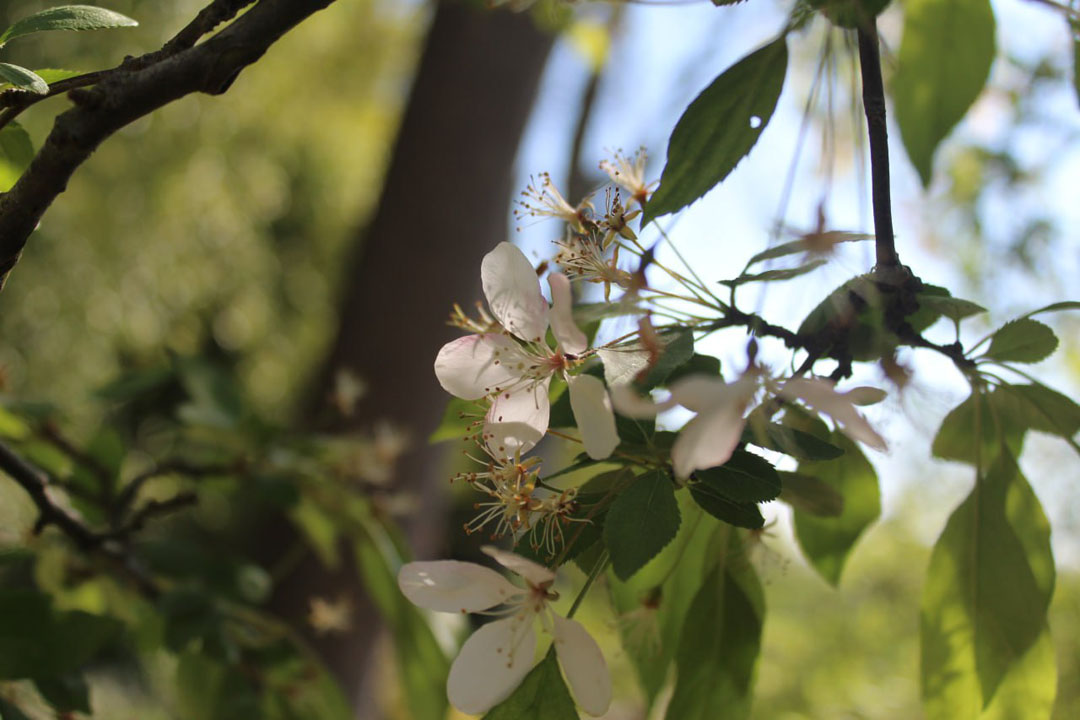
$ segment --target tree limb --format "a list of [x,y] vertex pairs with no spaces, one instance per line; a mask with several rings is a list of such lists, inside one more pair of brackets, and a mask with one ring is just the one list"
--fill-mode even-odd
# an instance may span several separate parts
[[129,60],[105,74],[93,88],[72,90],[69,95],[76,105],[56,118],[52,131],[26,171],[10,191],[0,195],[0,291],[29,237],[50,205],[65,188],[73,173],[105,139],[123,127],[173,101],[197,91],[213,95],[224,93],[243,69],[258,60],[274,42],[307,17],[332,4],[335,0],[259,0],[248,12],[209,39],[197,45],[198,39],[251,3],[251,0],[215,0],[160,51]]

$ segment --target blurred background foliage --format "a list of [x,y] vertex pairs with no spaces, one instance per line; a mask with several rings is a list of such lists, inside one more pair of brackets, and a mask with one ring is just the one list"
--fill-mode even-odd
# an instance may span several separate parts
[[[89,440],[109,405],[93,392],[129,370],[167,366],[173,356],[205,356],[232,369],[254,413],[275,419],[266,426],[289,426],[321,366],[341,321],[362,328],[364,317],[340,318],[339,299],[348,281],[341,271],[358,251],[357,238],[374,210],[432,11],[423,2],[341,0],[288,35],[222,98],[188,97],[135,124],[104,144],[49,211],[0,298],[0,378],[9,397],[56,404],[80,440]],[[918,716],[918,601],[932,538],[942,525],[920,518],[921,508],[942,498],[933,480],[958,476],[910,462],[886,518],[859,544],[839,590],[830,588],[807,568],[785,536],[787,525],[765,533],[750,550],[765,579],[769,609],[754,715],[772,720],[827,718],[906,719]],[[1078,123],[1063,126],[1043,111],[1044,83],[1063,83],[1069,72],[1060,57],[1036,62],[1012,59],[999,63],[989,101],[1001,114],[991,133],[962,137],[948,153],[946,179],[916,213],[920,245],[968,281],[974,299],[999,312],[1028,302],[1027,291],[1062,297],[1075,289],[1076,237],[1038,196],[1055,171],[1055,148],[1075,140]],[[201,654],[144,653],[145,669],[107,667],[91,675],[98,716],[112,718],[256,717],[248,707],[209,707],[221,697],[245,698],[229,686],[238,680]],[[108,6],[138,19],[141,27],[118,35],[74,34],[28,38],[5,49],[5,58],[31,67],[102,68],[157,47],[205,3],[201,0],[109,0]],[[49,534],[35,541],[35,584],[54,593],[58,607],[150,617],[152,611],[108,583],[71,583],[71,558]],[[1062,566],[1050,616],[1060,671],[1055,719],[1080,718],[1080,576],[1074,564]],[[229,509],[249,497],[225,483],[209,488],[194,519],[161,530],[180,547],[195,536],[194,565],[207,562],[207,549],[223,537],[239,546],[255,525]],[[16,567],[35,512],[19,489],[0,483],[0,563]],[[309,541],[329,554],[327,510],[346,501],[305,470],[316,506],[304,505]],[[389,663],[380,663],[378,707],[389,717],[406,719],[407,679]],[[602,593],[592,593],[583,613],[606,630],[605,648],[615,672],[631,675]],[[607,17],[586,5],[588,24],[572,24],[563,46],[592,47]],[[1062,376],[1075,379],[1080,367],[1076,322],[1064,317]],[[38,143],[66,100],[57,97],[21,118]],[[253,564],[224,569],[231,583],[239,576],[257,601],[267,571]],[[641,718],[632,683],[616,681],[623,694],[608,717]],[[0,6],[0,25],[44,7],[40,1],[12,0]],[[134,645],[153,649],[164,631],[150,619]],[[332,468],[336,448],[329,443],[309,453]],[[263,446],[279,436],[263,427],[244,441]],[[1019,213],[999,208],[1022,192],[1029,201]],[[459,542],[457,522],[449,524],[446,546]],[[395,653],[384,638],[378,652],[385,661]],[[435,493],[443,489],[441,476],[423,482]],[[570,147],[549,147],[552,156],[569,157]],[[458,515],[474,498],[460,494]],[[462,628],[439,628],[444,641]],[[304,717],[332,717],[317,708]],[[1031,133],[1043,138],[1031,153]]]

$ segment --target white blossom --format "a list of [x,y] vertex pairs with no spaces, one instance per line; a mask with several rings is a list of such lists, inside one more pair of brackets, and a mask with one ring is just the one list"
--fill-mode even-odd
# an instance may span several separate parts
[[483,626],[466,641],[451,667],[447,683],[448,699],[458,709],[469,714],[482,714],[509,696],[532,668],[537,642],[534,626],[538,620],[541,628],[552,636],[557,657],[574,699],[589,715],[602,715],[609,708],[612,692],[611,679],[600,648],[581,624],[574,620],[556,615],[549,604],[559,596],[550,588],[555,578],[554,572],[519,556],[490,547],[484,547],[483,551],[524,580],[526,587],[521,589],[493,570],[476,564],[452,560],[408,563],[398,573],[398,584],[405,597],[418,606],[440,612],[482,613],[500,618]]

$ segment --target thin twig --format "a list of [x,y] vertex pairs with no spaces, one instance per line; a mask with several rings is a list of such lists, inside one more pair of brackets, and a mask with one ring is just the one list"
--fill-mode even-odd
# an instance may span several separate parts
[[862,94],[868,129],[871,165],[873,211],[876,241],[876,269],[880,273],[901,268],[895,245],[891,206],[889,162],[885,99],[876,27],[870,22],[867,28],[861,27],[857,28],[862,82]]

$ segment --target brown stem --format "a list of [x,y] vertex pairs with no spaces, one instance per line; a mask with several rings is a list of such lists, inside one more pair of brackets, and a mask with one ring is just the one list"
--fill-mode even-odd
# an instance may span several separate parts
[[871,21],[867,26],[857,28],[864,109],[867,120],[870,150],[873,210],[876,240],[876,267],[879,272],[900,268],[900,264],[895,246],[891,207],[889,162],[885,99],[876,25]]

